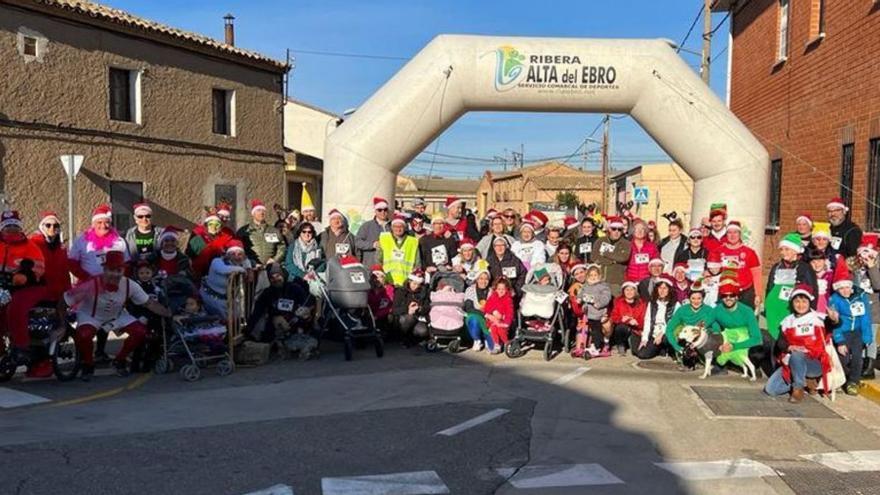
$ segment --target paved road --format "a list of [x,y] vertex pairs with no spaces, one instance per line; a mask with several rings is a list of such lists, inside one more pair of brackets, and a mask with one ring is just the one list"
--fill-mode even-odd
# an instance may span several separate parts
[[[381,361],[364,350],[349,364],[332,351],[313,362],[276,362],[260,368],[242,369],[223,379],[208,372],[200,382],[188,385],[174,375],[119,378],[101,375],[91,383],[15,382],[0,390],[0,406],[37,397],[45,402],[0,410],[0,494],[116,494],[143,493],[230,494],[260,493],[325,495],[396,493],[514,494],[523,493],[781,494],[880,493],[880,408],[861,398],[839,397],[834,404],[811,402],[799,408],[761,396],[760,386],[731,375],[703,380],[658,364],[644,370],[629,357],[577,362],[563,356],[545,364],[537,352],[518,360],[467,352],[454,356],[391,347]],[[788,417],[745,417],[751,414]]]

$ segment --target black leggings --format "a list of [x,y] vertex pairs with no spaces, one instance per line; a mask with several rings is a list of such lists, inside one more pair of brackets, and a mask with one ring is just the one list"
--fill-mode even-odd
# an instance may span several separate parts
[[397,318],[398,327],[402,336],[405,337],[409,336],[410,334],[417,339],[424,339],[428,337],[428,329],[426,323],[418,320],[416,316],[412,315],[404,315]]
[[604,336],[602,328],[602,324],[601,320],[588,320],[588,327],[590,342],[597,350],[601,350],[604,346]]
[[649,338],[649,339],[644,348],[639,349],[638,345],[633,349],[638,349],[633,353],[640,359],[647,360],[652,359],[660,355],[661,352],[665,345],[662,341],[660,345],[656,345],[653,338]]

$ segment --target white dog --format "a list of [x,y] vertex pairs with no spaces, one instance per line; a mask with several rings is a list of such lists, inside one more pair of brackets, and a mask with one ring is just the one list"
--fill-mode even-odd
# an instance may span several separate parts
[[[697,361],[697,356],[702,356],[704,363],[704,373],[698,378],[705,379],[710,375],[712,364],[716,356],[721,354],[720,348],[727,341],[723,333],[716,333],[708,332],[701,324],[696,326],[684,326],[678,336],[678,341],[683,350],[683,364],[695,368]],[[748,357],[748,351],[744,349],[734,352],[728,360],[741,367],[743,371],[742,377],[747,378],[751,381],[756,381],[756,371],[755,367]]]

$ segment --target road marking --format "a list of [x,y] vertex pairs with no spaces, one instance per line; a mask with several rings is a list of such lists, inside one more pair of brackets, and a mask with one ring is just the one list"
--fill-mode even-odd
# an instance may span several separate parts
[[152,376],[152,372],[149,372],[140,376],[124,386],[96,393],[82,397],[58,402],[54,403],[53,406],[57,407],[80,404],[97,400],[114,396],[126,391],[132,390],[141,386],[149,380]]
[[799,457],[824,465],[829,468],[842,473],[873,471],[880,471],[880,451],[876,450],[867,450],[863,451],[838,452],[804,455]]
[[464,431],[472,428],[501,416],[509,412],[509,409],[498,408],[454,426],[436,433],[436,435],[453,436]]
[[588,367],[580,367],[575,370],[567,374],[562,376],[551,382],[554,385],[563,385],[569,382],[585,373],[591,369]]
[[565,465],[526,466],[517,470],[513,468],[505,468],[497,469],[498,474],[508,479],[508,483],[519,489],[600,485],[623,484],[624,482],[599,464],[571,464]]
[[323,495],[417,495],[446,494],[450,493],[446,485],[435,471],[421,471],[417,472],[386,474],[382,475],[322,478],[322,489]]
[[0,408],[8,409],[30,405],[43,403],[52,401],[51,399],[9,388],[0,388]]
[[756,461],[748,459],[727,460],[700,462],[653,463],[657,466],[674,474],[680,478],[693,481],[738,478],[753,478],[771,476],[777,476],[776,472],[770,467]]
[[247,493],[246,495],[294,495],[293,489],[289,485],[278,484],[262,490]]

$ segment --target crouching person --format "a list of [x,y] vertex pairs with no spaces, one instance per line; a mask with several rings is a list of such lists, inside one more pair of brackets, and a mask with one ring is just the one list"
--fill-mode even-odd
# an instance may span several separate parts
[[[99,328],[119,334],[128,334],[120,350],[116,355],[113,363],[119,377],[128,375],[127,356],[143,343],[148,329],[124,309],[127,303],[144,306],[157,315],[164,317],[171,317],[171,311],[149,297],[139,285],[123,275],[126,265],[123,253],[119,251],[109,251],[105,254],[102,274],[65,292],[58,315],[66,314],[66,305],[76,307],[77,328],[74,339],[82,364],[82,379],[89,382],[94,372],[94,355],[93,340]],[[62,316],[59,324],[63,328],[64,322]]]
[[392,313],[402,341],[407,346],[426,340],[428,336],[427,319],[429,310],[428,293],[424,285],[424,272],[416,268],[409,276],[404,286],[395,289]]
[[638,284],[634,281],[625,281],[622,285],[622,297],[614,300],[610,319],[613,326],[612,335],[612,344],[616,345],[619,355],[625,355],[628,346],[634,355],[639,348],[646,310],[646,303],[638,296]]
[[796,403],[803,401],[805,387],[811,393],[815,393],[818,384],[815,377],[822,377],[824,387],[827,383],[827,375],[831,368],[831,363],[825,348],[825,334],[824,319],[809,307],[815,296],[809,286],[802,284],[795,287],[790,296],[791,314],[784,318],[780,325],[780,337],[777,342],[782,366],[778,368],[769,379],[764,389],[768,395],[777,396],[791,393],[789,402]]

